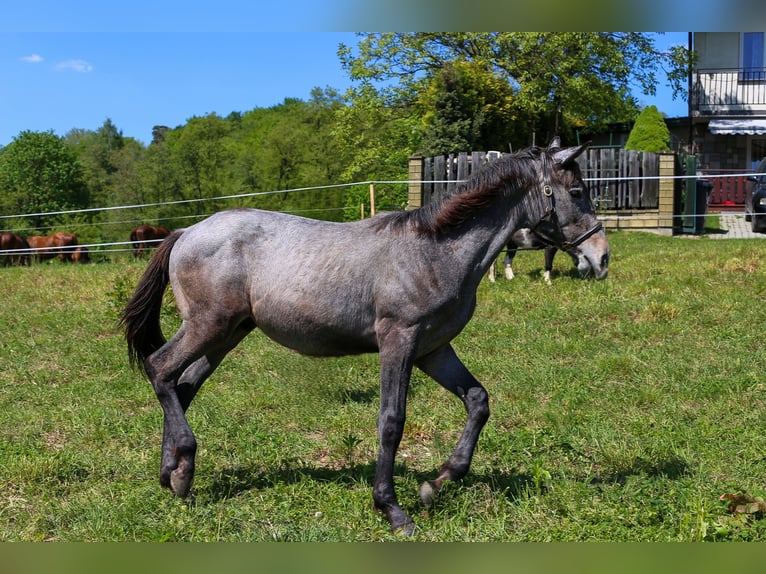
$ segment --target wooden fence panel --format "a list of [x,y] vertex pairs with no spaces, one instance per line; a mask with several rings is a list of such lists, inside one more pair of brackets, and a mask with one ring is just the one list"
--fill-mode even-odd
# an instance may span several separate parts
[[[594,205],[599,209],[622,210],[643,208],[648,209],[658,209],[659,182],[656,178],[659,174],[659,158],[658,154],[613,148],[590,149],[578,159],[578,164],[588,184]],[[424,183],[424,203],[428,202],[433,195],[455,190],[457,183],[468,178],[473,171],[485,163],[500,157],[499,153],[474,151],[433,157],[424,159],[424,179],[433,183]]]
[[428,157],[423,159],[423,174],[422,176],[423,180],[421,184],[422,194],[421,193],[422,199],[421,198],[422,205],[429,203],[434,191],[434,174],[433,157]]
[[468,163],[468,153],[463,152],[458,155],[457,164],[457,175],[456,179],[459,181],[467,179],[470,175]]
[[600,203],[610,205],[614,203],[615,191],[614,183],[609,181],[618,179],[618,167],[615,161],[615,149],[605,148],[600,150],[599,159],[600,163],[599,172],[599,177],[605,179],[600,188],[600,193],[594,199],[598,199]]
[[631,150],[628,153],[628,199],[630,207],[639,206],[640,188],[640,180],[634,178],[640,177],[640,165],[638,152]]
[[433,169],[433,179],[434,183],[433,192],[433,196],[438,196],[444,193],[447,188],[443,181],[447,179],[447,168],[445,156],[436,156],[432,159],[434,160]]
[[[659,179],[644,179],[642,182],[642,190],[640,196],[640,204],[642,207],[647,205],[658,206],[659,188]],[[650,174],[659,174],[659,158],[657,154],[649,153],[642,153],[642,172],[644,177],[654,177]]]
[[629,205],[629,184],[628,180],[629,172],[629,152],[624,149],[620,149],[620,163],[619,175],[620,179],[617,183],[620,189],[619,202],[612,206],[615,210],[621,206],[625,206]]

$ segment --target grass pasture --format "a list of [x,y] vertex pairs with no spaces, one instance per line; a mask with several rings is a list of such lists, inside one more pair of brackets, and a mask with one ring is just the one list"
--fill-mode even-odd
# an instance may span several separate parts
[[[756,498],[766,495],[766,411],[763,302],[766,297],[766,240],[689,240],[618,231],[609,235],[612,251],[609,279],[599,283],[575,278],[564,255],[555,258],[552,287],[541,281],[542,253],[521,253],[516,259],[516,280],[481,284],[477,313],[453,346],[490,392],[492,414],[480,440],[471,473],[461,482],[447,485],[432,508],[421,507],[416,488],[446,459],[465,421],[461,403],[418,372],[414,375],[395,477],[401,505],[418,523],[417,541],[629,541],[766,540],[766,520]],[[371,490],[376,451],[377,371],[376,356],[316,360],[301,357],[253,334],[231,353],[194,401],[188,415],[199,442],[194,499],[180,501],[158,486],[162,413],[148,383],[128,368],[124,341],[115,326],[117,315],[146,264],[126,261],[79,266],[47,265],[0,269],[3,292],[0,323],[0,541],[370,541],[399,539],[372,509]],[[722,494],[751,495],[755,503],[730,513]],[[167,335],[177,322],[170,300],[163,318]]]

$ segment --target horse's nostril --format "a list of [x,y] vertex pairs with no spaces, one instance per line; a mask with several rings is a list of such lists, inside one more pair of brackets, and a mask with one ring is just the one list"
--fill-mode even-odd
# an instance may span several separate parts
[[608,252],[604,254],[601,259],[601,267],[607,267],[609,262],[609,254]]

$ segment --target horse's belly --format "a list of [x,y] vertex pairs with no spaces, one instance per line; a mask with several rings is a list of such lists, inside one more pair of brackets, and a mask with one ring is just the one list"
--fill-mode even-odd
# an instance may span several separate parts
[[253,307],[253,318],[258,328],[271,339],[302,354],[317,356],[339,356],[372,352],[377,352],[377,345],[374,329],[374,321],[364,319],[359,312],[353,312],[354,305],[347,305],[330,310],[315,302],[307,304],[283,301],[270,304],[262,300]]
[[269,323],[256,323],[261,331],[274,341],[286,347],[305,355],[316,356],[341,356],[375,352],[378,350],[374,338],[362,332],[355,332],[325,324],[322,325],[306,321],[287,324],[273,325]]

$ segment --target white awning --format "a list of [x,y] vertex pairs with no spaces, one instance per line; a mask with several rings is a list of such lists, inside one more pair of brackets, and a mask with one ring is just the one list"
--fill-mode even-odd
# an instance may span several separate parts
[[766,119],[717,119],[709,121],[708,128],[711,133],[717,135],[766,135]]

